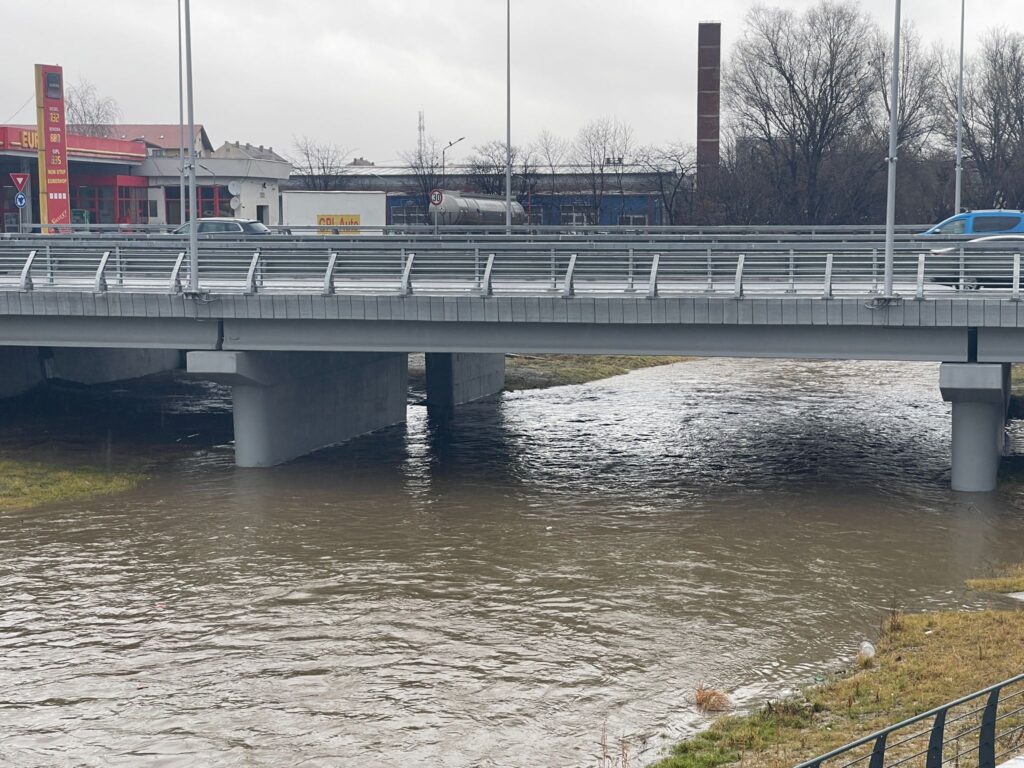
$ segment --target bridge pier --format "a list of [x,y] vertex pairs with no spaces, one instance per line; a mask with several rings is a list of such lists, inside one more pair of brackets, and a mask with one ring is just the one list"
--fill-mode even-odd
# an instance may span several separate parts
[[187,354],[187,370],[191,373],[232,387],[236,466],[265,468],[375,430],[405,421],[408,371],[406,353],[321,353],[194,351]]
[[999,466],[1005,438],[1005,427],[1010,388],[1010,365],[1002,363],[983,364],[975,363],[943,363],[940,367],[940,389],[944,400],[952,403],[952,488],[957,491],[980,492],[992,491],[997,487]]
[[425,353],[427,406],[448,410],[458,405],[498,393],[503,389],[505,380],[505,354],[481,353]]

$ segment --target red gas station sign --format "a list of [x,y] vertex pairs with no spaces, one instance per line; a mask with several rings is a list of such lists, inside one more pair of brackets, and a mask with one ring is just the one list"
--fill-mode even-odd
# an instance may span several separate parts
[[71,223],[64,96],[62,67],[36,64],[35,69],[38,139],[40,221],[45,232],[58,231],[45,225],[67,225]]

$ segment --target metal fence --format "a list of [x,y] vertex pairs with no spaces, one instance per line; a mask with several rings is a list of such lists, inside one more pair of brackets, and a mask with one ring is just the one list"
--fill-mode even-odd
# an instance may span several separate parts
[[[597,244],[537,242],[470,244],[445,242],[383,242],[379,237],[329,244],[286,241],[227,241],[203,244],[197,274],[199,291],[210,293],[372,294],[519,295],[599,295],[647,297],[693,295],[740,298],[750,296],[817,298],[878,296],[883,282],[884,260],[880,245],[843,242],[768,245],[761,243],[719,244],[604,242]],[[46,240],[36,243],[0,242],[0,290],[181,293],[192,285],[184,245],[172,239],[145,243],[118,240],[114,243]],[[943,250],[925,250],[916,242],[900,243],[893,262],[895,291],[904,298],[950,297],[1020,299],[1021,287],[1021,252],[1015,243],[993,243],[981,249],[959,245]]]
[[1002,761],[1024,751],[1024,673],[908,719],[801,764],[797,768],[938,768],[945,766],[994,768]]

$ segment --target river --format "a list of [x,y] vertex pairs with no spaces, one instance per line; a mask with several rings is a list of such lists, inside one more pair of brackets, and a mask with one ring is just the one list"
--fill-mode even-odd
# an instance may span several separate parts
[[321,766],[597,766],[602,737],[615,748],[626,738],[633,766],[658,757],[671,741],[703,723],[691,702],[698,683],[722,687],[740,706],[814,679],[851,656],[893,603],[907,610],[982,606],[992,599],[964,591],[963,579],[1020,557],[1024,547],[1024,470],[1013,456],[1004,462],[1002,487],[992,495],[962,495],[949,491],[949,410],[939,396],[936,365],[703,360],[650,369],[587,385],[517,393],[463,407],[451,423],[436,422],[411,398],[408,423],[270,470],[240,470],[232,465],[226,392],[173,381],[147,393],[125,387],[41,402],[4,417],[0,446],[48,445],[61,435],[62,451],[121,459],[147,450],[162,457],[145,483],[123,496],[0,514],[0,765]]

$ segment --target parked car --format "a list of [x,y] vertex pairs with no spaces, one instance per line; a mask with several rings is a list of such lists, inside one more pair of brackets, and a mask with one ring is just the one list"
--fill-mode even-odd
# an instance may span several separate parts
[[[223,217],[197,218],[198,229],[196,234],[203,235],[239,235],[243,236],[256,235],[266,235],[271,234],[271,230],[264,224],[255,220]],[[173,230],[171,234],[182,235],[189,234],[192,222],[187,222]]]
[[957,214],[935,225],[922,234],[926,236],[951,236],[977,234],[1016,233],[1024,233],[1024,211],[1014,210],[981,210]]

